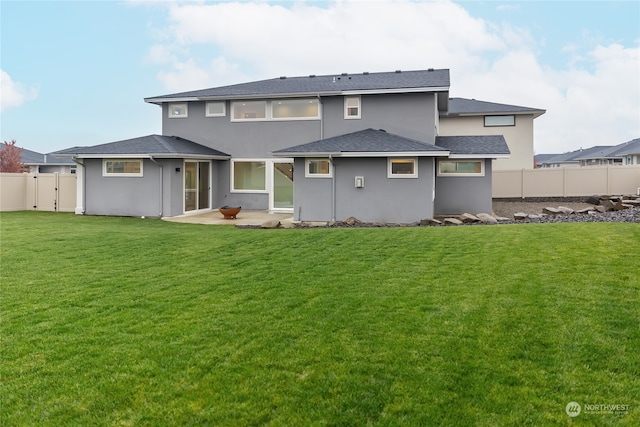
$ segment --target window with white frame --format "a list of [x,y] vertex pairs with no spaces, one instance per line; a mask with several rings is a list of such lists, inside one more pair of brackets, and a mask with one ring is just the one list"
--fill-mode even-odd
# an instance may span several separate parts
[[212,101],[206,103],[205,116],[208,117],[222,117],[226,115],[226,107],[224,101]]
[[484,127],[510,126],[515,126],[515,115],[492,115],[490,116],[484,116]]
[[325,158],[314,159],[308,158],[310,159],[306,159],[305,177],[312,178],[323,178],[332,177],[332,172],[330,160]]
[[103,176],[107,177],[143,177],[143,159],[103,159]]
[[232,121],[265,120],[267,117],[267,101],[239,101],[232,103]]
[[417,163],[417,158],[388,158],[388,178],[418,178]]
[[184,118],[188,117],[188,103],[169,103],[168,110],[168,118]]
[[232,160],[231,169],[231,190],[237,192],[262,192],[266,191],[266,166],[265,161]]
[[283,119],[312,119],[319,118],[319,103],[318,99],[289,99],[275,100],[271,101],[271,115],[274,120]]
[[358,96],[354,96],[352,97],[344,97],[344,119],[361,119],[361,98]]
[[438,175],[443,176],[484,176],[484,160],[443,160],[438,162]]

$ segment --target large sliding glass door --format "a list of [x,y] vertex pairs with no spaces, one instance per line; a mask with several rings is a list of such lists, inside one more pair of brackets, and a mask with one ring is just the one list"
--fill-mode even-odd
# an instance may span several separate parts
[[185,161],[184,166],[184,211],[186,212],[210,208],[210,190],[211,186],[210,179],[210,161]]

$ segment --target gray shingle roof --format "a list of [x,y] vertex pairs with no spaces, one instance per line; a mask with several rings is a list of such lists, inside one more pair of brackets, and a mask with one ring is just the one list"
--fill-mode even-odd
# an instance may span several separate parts
[[479,101],[474,99],[458,98],[450,98],[448,114],[443,114],[443,116],[450,116],[483,114],[502,114],[509,113],[513,114],[524,113],[534,114],[534,117],[544,114],[546,110],[540,109],[504,104],[483,101]]
[[601,147],[601,150],[590,151],[586,153],[582,153],[574,160],[606,159],[619,158],[627,155],[640,154],[640,138],[639,138],[611,147]]
[[589,148],[585,149],[581,149],[566,153],[561,154],[550,158],[544,161],[540,162],[540,164],[546,164],[567,163],[571,162],[578,163],[578,158],[590,155],[591,153],[595,153],[603,150],[611,148],[610,146],[596,146]]
[[305,94],[319,95],[336,94],[352,91],[366,91],[414,89],[427,88],[448,88],[450,84],[449,73],[448,69],[429,70],[350,74],[337,74],[317,76],[313,75],[301,77],[284,77],[193,91],[184,92],[145,98],[145,102],[156,103],[165,102],[172,99],[224,99],[263,96],[293,96]]
[[360,153],[364,156],[380,153],[433,153],[433,155],[447,155],[448,151],[440,147],[389,133],[383,130],[375,130],[370,128],[364,130],[329,138],[275,151],[274,155],[282,155],[293,156],[298,155],[329,154],[338,155],[346,153]]
[[97,157],[102,155],[106,156],[141,155],[146,156],[146,155],[162,157],[174,156],[179,157],[192,155],[193,156],[218,157],[231,157],[227,154],[222,152],[179,137],[158,135],[154,135],[156,134],[125,140],[87,147],[75,147],[59,151],[55,153],[56,155],[67,156],[76,156],[81,158],[85,156]]
[[509,155],[510,151],[506,142],[502,135],[481,135],[479,136],[440,136],[436,137],[436,145],[444,148],[450,151],[451,155],[472,155],[485,156],[498,155],[502,156]]
[[74,165],[75,163],[70,159],[57,158],[51,154],[45,154],[22,148],[21,163],[28,165]]

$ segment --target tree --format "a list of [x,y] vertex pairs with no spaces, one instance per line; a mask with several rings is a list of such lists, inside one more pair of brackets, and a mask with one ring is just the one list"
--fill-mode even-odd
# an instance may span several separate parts
[[9,143],[4,140],[4,144],[0,150],[0,172],[17,173],[26,172],[26,166],[22,162],[22,153],[23,149],[16,146],[16,141],[13,140]]

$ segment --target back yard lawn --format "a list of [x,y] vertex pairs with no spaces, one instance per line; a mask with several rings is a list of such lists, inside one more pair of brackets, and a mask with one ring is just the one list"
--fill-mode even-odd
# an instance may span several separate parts
[[[627,223],[535,224],[498,226],[355,229],[242,230],[227,226],[206,226],[127,218],[86,217],[57,213],[23,212],[1,214],[1,303],[0,425],[227,425],[231,426],[388,425],[640,425],[640,225]],[[582,405],[579,416],[569,417],[565,409],[571,401]],[[624,414],[613,414],[598,405],[628,405]]]

